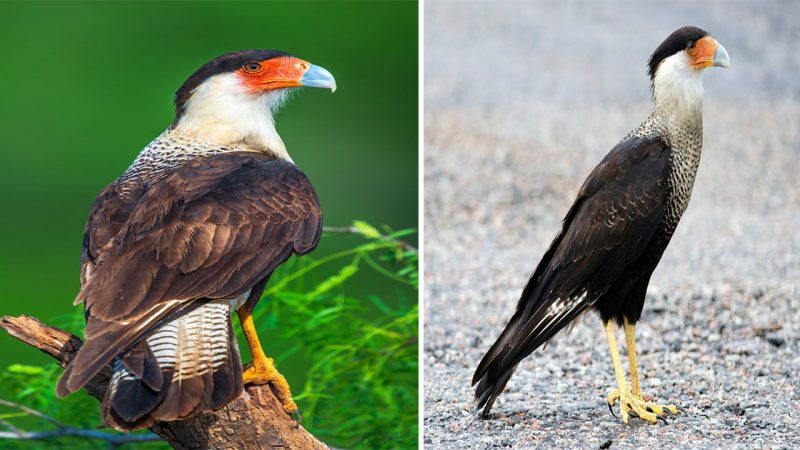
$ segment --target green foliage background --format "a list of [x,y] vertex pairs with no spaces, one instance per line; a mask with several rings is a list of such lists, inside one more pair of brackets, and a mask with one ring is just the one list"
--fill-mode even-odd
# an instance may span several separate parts
[[[30,314],[50,323],[80,327],[74,320],[80,308],[70,305],[78,287],[78,261],[83,226],[94,195],[127,167],[139,150],[173,120],[172,94],[188,75],[207,60],[227,51],[256,48],[280,49],[329,69],[340,86],[335,94],[321,90],[303,89],[277,117],[277,127],[296,163],[304,169],[319,193],[327,225],[342,226],[359,219],[375,225],[384,233],[417,227],[417,97],[417,3],[411,2],[207,2],[200,3],[20,2],[0,4],[0,90],[0,155],[0,190],[4,207],[0,220],[0,314]],[[292,261],[273,277],[271,285],[315,262],[326,260],[265,297],[259,307],[261,339],[294,389],[309,428],[335,447],[375,446],[385,434],[413,436],[398,445],[416,445],[416,258],[375,237],[327,234],[311,257]],[[86,418],[80,393],[59,402],[46,394],[59,371],[48,365],[48,358],[4,335],[0,335],[0,367],[8,368],[0,381],[0,398],[26,398],[70,424],[95,425],[97,416]],[[416,235],[405,230],[401,239],[416,245]],[[348,251],[347,257],[325,259]],[[380,247],[365,250],[365,242]],[[347,360],[350,368],[335,364]]]

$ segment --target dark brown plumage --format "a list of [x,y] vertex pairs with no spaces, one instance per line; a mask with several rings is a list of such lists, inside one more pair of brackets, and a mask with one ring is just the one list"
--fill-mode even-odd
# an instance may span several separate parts
[[[209,300],[236,298],[259,284],[261,290],[252,289],[251,296],[258,299],[271,272],[293,253],[304,254],[316,247],[321,231],[321,214],[316,194],[304,174],[291,163],[254,152],[235,152],[193,159],[151,184],[134,181],[113,183],[101,192],[94,204],[87,225],[82,256],[82,286],[75,303],[86,301],[87,324],[85,344],[59,380],[58,394],[62,396],[78,389],[118,354],[127,353],[120,362],[138,377],[152,399],[148,402],[117,402],[149,409],[168,392],[169,373],[162,379],[144,337],[159,325],[199,307]],[[226,371],[224,395],[213,395],[221,390],[215,382],[196,387],[217,398],[203,410],[218,408],[241,392],[241,365],[235,345],[228,345],[232,350],[226,359],[234,364],[220,366]],[[168,417],[177,418],[191,414],[194,408],[179,408]],[[236,339],[229,330],[229,339]]]

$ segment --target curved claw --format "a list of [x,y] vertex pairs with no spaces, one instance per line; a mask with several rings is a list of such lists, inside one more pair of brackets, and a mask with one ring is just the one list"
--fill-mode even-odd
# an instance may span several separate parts
[[608,402],[607,401],[607,405],[610,412],[614,417],[618,419],[618,417],[613,410],[612,404]]
[[302,421],[302,417],[298,409],[294,411],[291,415],[295,423],[294,428],[297,429],[300,427]]
[[607,395],[607,405],[610,411],[615,418],[619,418],[614,412],[613,407],[619,400],[622,421],[626,424],[630,423],[629,418],[631,417],[655,424],[660,420],[668,424],[669,422],[663,417],[667,414],[675,415],[678,410],[674,405],[659,405],[642,399],[641,396],[634,395],[627,390],[614,389]]

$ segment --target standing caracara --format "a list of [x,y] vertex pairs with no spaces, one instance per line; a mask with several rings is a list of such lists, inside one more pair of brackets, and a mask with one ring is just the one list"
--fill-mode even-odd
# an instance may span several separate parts
[[[629,413],[654,424],[666,411],[677,414],[675,405],[659,405],[643,400],[638,377],[634,333],[635,324],[640,317],[649,280],[687,207],[698,167],[702,146],[702,70],[710,66],[729,67],[729,58],[724,48],[704,30],[694,27],[683,27],[671,34],[653,53],[649,62],[649,73],[652,85],[653,109],[649,118],[623,138],[587,177],[565,219],[562,228],[543,257],[522,293],[515,313],[500,336],[478,365],[473,378],[477,408],[487,415],[520,361],[589,309],[597,310],[604,325],[610,349],[617,385],[607,396],[609,409],[619,400],[623,420],[627,425]],[[624,326],[631,374],[631,388],[626,383],[615,337],[617,325]]]
[[[219,409],[241,394],[244,384],[272,383],[287,414],[298,413],[288,385],[260,346],[251,314],[275,268],[294,254],[302,255],[315,249],[323,223],[316,193],[302,171],[293,163],[275,127],[273,116],[292,87],[306,86],[336,89],[335,80],[328,71],[280,51],[256,50],[227,53],[207,63],[189,77],[175,94],[176,118],[168,129],[143,149],[129,168],[98,195],[91,209],[83,240],[80,290],[75,301],[85,303],[85,343],[59,379],[57,394],[62,397],[81,388],[107,364],[114,372],[101,405],[102,421],[121,431],[145,427],[156,421],[173,421]],[[236,310],[253,357],[253,365],[244,373],[230,319],[231,310]]]

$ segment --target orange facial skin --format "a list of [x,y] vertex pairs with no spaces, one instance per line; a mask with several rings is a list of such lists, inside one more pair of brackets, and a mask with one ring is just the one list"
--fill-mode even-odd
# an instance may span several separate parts
[[694,50],[686,49],[687,54],[689,57],[690,64],[697,69],[713,66],[717,47],[717,41],[708,35],[696,41]]
[[269,90],[301,86],[301,79],[303,75],[312,65],[308,62],[294,57],[284,56],[246,64],[235,72],[242,79],[243,83],[253,94],[262,93]]

